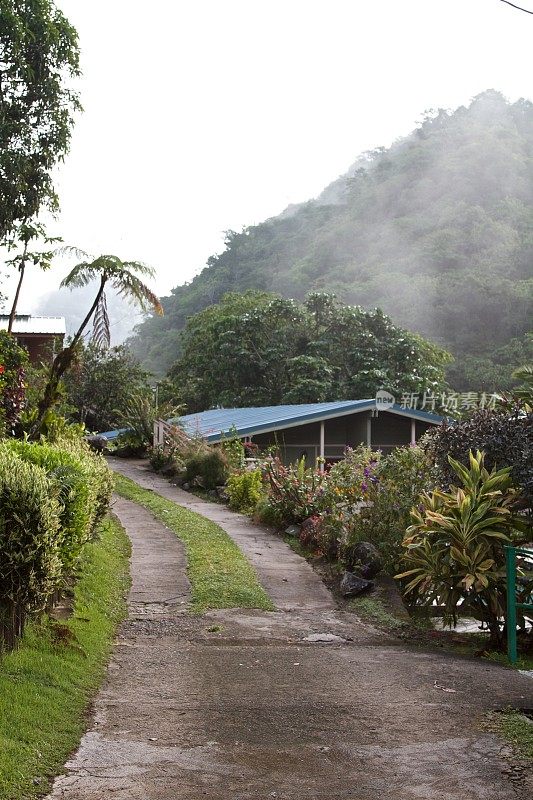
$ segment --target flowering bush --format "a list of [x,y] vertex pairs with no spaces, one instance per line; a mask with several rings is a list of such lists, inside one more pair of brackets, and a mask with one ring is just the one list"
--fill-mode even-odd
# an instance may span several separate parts
[[28,360],[27,351],[18,345],[14,337],[4,331],[0,331],[0,433],[7,435],[13,435],[25,406],[25,370]]
[[368,481],[364,501],[355,514],[345,514],[342,524],[339,547],[340,557],[348,569],[354,566],[353,552],[355,547],[360,541],[369,541],[378,548],[382,556],[385,569],[393,573],[397,571],[406,529],[410,522],[410,511],[420,493],[434,487],[428,459],[419,447],[409,446],[395,449],[386,457],[376,462],[372,479]]
[[347,448],[343,459],[332,466],[328,476],[328,491],[331,495],[332,499],[341,498],[344,503],[355,504],[364,499],[369,490],[378,480],[376,472],[380,461],[381,453],[362,445],[354,449]]
[[284,466],[278,457],[269,457],[262,463],[263,477],[269,491],[269,504],[276,513],[277,517],[285,523],[300,523],[312,515],[320,512],[327,504],[326,492],[327,476],[315,469],[307,468],[303,457],[296,465]]

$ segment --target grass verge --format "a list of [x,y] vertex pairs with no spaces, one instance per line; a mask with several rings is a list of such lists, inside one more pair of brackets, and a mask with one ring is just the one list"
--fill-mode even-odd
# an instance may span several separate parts
[[533,764],[533,721],[524,714],[514,709],[509,709],[501,712],[490,712],[486,727],[490,730],[506,740],[512,747],[514,755]]
[[349,604],[350,608],[359,616],[366,621],[393,632],[404,630],[410,626],[410,621],[402,620],[397,617],[387,609],[386,605],[379,598],[365,597],[358,597],[351,600]]
[[101,682],[117,624],[126,614],[125,592],[129,584],[128,560],[130,549],[126,534],[116,520],[109,518],[102,524],[99,539],[85,546],[79,571],[79,579],[75,585],[73,615],[61,625],[45,617],[40,623],[30,623],[17,650],[4,656],[0,661],[0,797],[4,800],[24,800],[43,795],[50,787],[53,777],[60,772],[67,757],[77,745],[84,730],[89,701]]
[[140,504],[177,535],[185,546],[188,564],[187,572],[191,585],[191,605],[193,610],[200,613],[208,609],[223,608],[250,608],[274,610],[272,602],[258,581],[255,571],[238,547],[223,529],[213,522],[196,513],[184,508],[154,492],[143,488],[130,479],[115,473],[116,492],[123,497]]

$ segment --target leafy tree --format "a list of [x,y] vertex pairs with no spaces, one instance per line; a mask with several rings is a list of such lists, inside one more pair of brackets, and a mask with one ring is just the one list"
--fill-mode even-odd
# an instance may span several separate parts
[[309,402],[370,397],[381,387],[399,396],[405,392],[440,392],[444,386],[444,366],[450,358],[446,352],[415,335],[396,327],[380,310],[366,311],[360,308],[339,305],[333,296],[313,294],[302,304],[264,293],[249,292],[242,295],[228,294],[222,302],[191,317],[183,337],[183,353],[171,372],[171,377],[181,388],[183,399],[190,411],[202,410],[216,405],[239,406]]
[[523,100],[510,104],[496,91],[487,91],[452,113],[443,109],[428,113],[414,132],[387,149],[379,148],[361,156],[349,170],[312,201],[286,209],[281,215],[239,232],[228,232],[223,252],[210,258],[205,268],[190,283],[174,289],[164,301],[165,319],[147,319],[131,344],[147,368],[163,373],[179,355],[179,335],[188,318],[218,301],[228,292],[271,291],[300,300],[310,291],[333,292],[346,303],[382,308],[395,324],[414,331],[451,351],[456,359],[450,370],[450,382],[457,390],[496,391],[513,387],[512,370],[532,359],[501,350],[521,340],[531,328],[533,235],[533,176],[530,156],[533,146],[533,103]]
[[43,270],[50,269],[53,250],[30,251],[30,242],[34,239],[41,239],[47,245],[60,241],[57,237],[48,237],[42,224],[37,222],[33,223],[24,222],[17,226],[15,230],[8,238],[6,245],[9,252],[17,246],[21,248],[15,256],[6,262],[15,267],[20,274],[11,307],[8,323],[8,333],[12,332],[15,320],[21,288],[24,280],[27,264],[31,262],[34,266],[38,266]]
[[0,242],[19,224],[30,222],[44,206],[52,210],[57,208],[57,197],[52,184],[51,171],[68,150],[74,112],[80,108],[77,94],[71,86],[71,80],[79,74],[78,34],[52,0],[0,0]]
[[66,400],[74,410],[74,418],[78,421],[84,423],[89,430],[100,431],[117,427],[133,394],[144,392],[150,395],[149,377],[125,346],[119,346],[108,349],[102,349],[93,342],[85,346],[81,342],[76,361],[69,372],[65,373]]
[[59,385],[62,377],[72,365],[83,334],[91,319],[93,319],[93,339],[97,346],[108,346],[110,339],[109,320],[107,315],[105,290],[108,283],[121,295],[135,302],[144,310],[152,309],[155,313],[162,314],[163,312],[159,299],[139,276],[153,276],[153,270],[140,262],[126,262],[113,255],[103,255],[91,261],[84,261],[75,266],[62,282],[62,286],[72,288],[86,285],[95,278],[99,278],[99,287],[95,298],[89,310],[69,344],[57,354],[53,362],[43,396],[39,404],[37,418],[32,431],[33,436],[39,436],[46,415],[59,398]]

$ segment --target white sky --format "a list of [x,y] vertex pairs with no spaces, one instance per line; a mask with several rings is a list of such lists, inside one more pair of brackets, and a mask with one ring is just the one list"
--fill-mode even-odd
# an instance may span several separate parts
[[[157,270],[156,289],[162,294],[196,275],[209,255],[221,249],[224,230],[260,222],[292,203],[310,198],[349,167],[361,151],[386,144],[409,132],[427,107],[456,107],[487,88],[497,88],[513,101],[522,96],[533,98],[532,65],[533,18],[496,0],[174,0],[56,0],[79,32],[84,76],[78,83],[85,112],[76,122],[70,154],[57,172],[62,213],[52,228],[69,244],[75,244],[95,255],[107,253],[145,261]],[[31,310],[42,293],[56,287],[65,269],[64,263],[49,273],[28,279],[18,310]],[[522,4],[533,10],[533,0],[523,0]]]

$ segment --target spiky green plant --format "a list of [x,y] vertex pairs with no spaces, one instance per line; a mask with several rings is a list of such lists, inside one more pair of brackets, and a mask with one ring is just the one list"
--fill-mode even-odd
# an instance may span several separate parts
[[474,456],[470,451],[468,468],[449,457],[449,462],[458,479],[459,486],[452,486],[448,492],[437,490],[420,495],[418,506],[411,511],[412,525],[407,529],[402,560],[407,569],[395,577],[407,582],[404,590],[407,595],[415,596],[421,605],[430,606],[435,602],[444,607],[446,623],[456,624],[459,608],[487,625],[493,643],[498,646],[502,644],[502,619],[505,611],[506,593],[504,546],[517,539],[520,521],[512,509],[518,494],[511,484],[510,468],[488,471],[484,466],[484,454],[478,451]]

